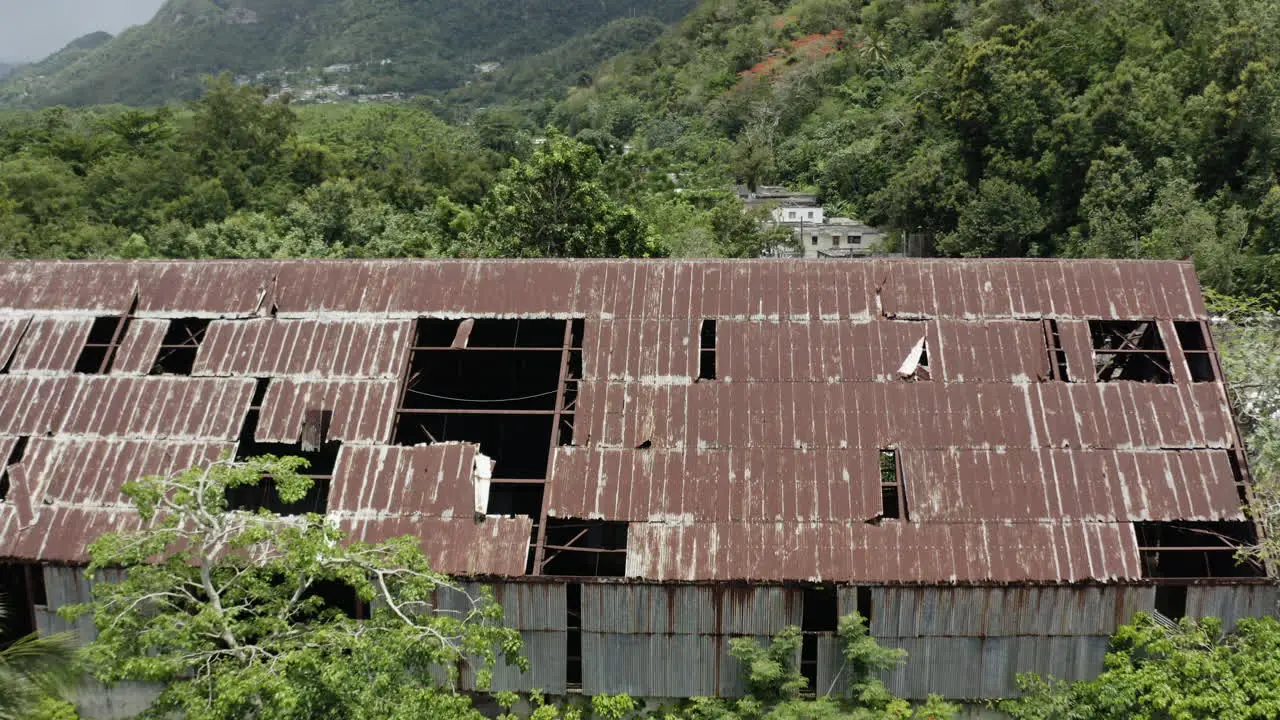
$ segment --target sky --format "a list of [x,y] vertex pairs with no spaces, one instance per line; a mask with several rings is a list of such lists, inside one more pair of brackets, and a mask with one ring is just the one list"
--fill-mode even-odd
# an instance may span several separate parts
[[41,59],[57,51],[76,38],[95,31],[105,31],[115,34],[132,25],[142,24],[152,17],[165,0],[0,0],[0,60],[31,61]]

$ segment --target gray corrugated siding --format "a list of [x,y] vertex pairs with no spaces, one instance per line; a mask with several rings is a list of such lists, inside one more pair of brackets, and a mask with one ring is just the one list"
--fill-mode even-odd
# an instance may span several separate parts
[[647,585],[600,585],[584,584],[582,590],[583,631],[622,634],[657,634],[674,633],[772,636],[788,625],[800,625],[802,618],[802,591],[773,587],[757,588]]
[[730,636],[752,636],[764,643],[787,625],[801,625],[803,591],[774,587],[751,588],[642,585],[582,585],[583,632],[583,693],[625,693],[647,697],[736,696],[744,692],[739,663],[729,655]]
[[914,637],[947,636],[975,637],[1028,635],[1064,636],[1111,635],[1119,625],[1129,622],[1137,611],[1150,611],[1154,606],[1154,589],[1149,587],[1108,587],[996,588],[873,588],[871,633],[878,637]]
[[954,699],[1011,697],[1018,693],[1014,679],[1017,673],[1034,672],[1070,681],[1092,678],[1101,670],[1109,638],[1098,636],[1072,637],[1022,637],[933,637],[880,639],[884,646],[902,648],[908,652],[907,663],[882,677],[892,692],[906,698],[921,699],[933,692]]
[[[504,626],[522,631],[523,655],[529,660],[530,670],[525,673],[500,661],[493,670],[491,690],[540,690],[547,693],[560,694],[565,692],[567,655],[566,616],[566,587],[562,584],[495,583],[495,584],[465,583],[459,586],[460,591],[442,590],[437,593],[437,601],[442,611],[465,612],[472,606],[466,595],[477,596],[486,585],[492,588],[495,600],[504,608]],[[474,669],[466,666],[460,674],[460,687],[465,690],[476,690]]]
[[[583,693],[587,695],[627,693],[639,697],[741,696],[745,691],[740,663],[729,655],[731,637],[722,635],[652,635],[584,633],[582,637],[583,655]],[[770,638],[758,636],[754,639],[766,647]]]
[[99,572],[91,579],[86,577],[84,567],[51,566],[47,565],[42,568],[48,605],[43,610],[38,605],[35,613],[38,630],[42,633],[74,632],[81,643],[91,642],[97,638],[97,631],[89,615],[81,616],[73,621],[68,621],[57,614],[57,610],[65,606],[89,602],[92,598],[92,589],[95,584],[104,581],[117,582],[123,579],[123,571],[111,570]]
[[1280,587],[1273,585],[1239,585],[1235,586],[1195,586],[1188,588],[1186,612],[1189,617],[1217,617],[1223,619],[1223,628],[1227,631],[1233,629],[1239,619],[1247,617],[1258,617],[1268,615],[1276,615],[1280,610],[1277,605],[1280,600]]

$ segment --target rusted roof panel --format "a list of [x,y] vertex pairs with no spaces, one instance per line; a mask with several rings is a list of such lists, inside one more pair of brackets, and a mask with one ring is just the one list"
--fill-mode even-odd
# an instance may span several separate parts
[[407,535],[419,538],[433,569],[445,573],[470,576],[504,576],[511,577],[524,575],[533,522],[530,517],[487,518],[479,522],[469,518],[453,519],[402,516],[371,519],[340,517],[339,526],[354,540],[372,543]]
[[268,385],[254,439],[266,443],[299,443],[307,412],[311,410],[330,411],[332,416],[327,436],[328,441],[350,443],[388,443],[399,395],[399,383],[391,380],[360,381],[346,380],[297,380],[290,378],[277,378]]
[[[14,468],[12,502],[0,506],[0,534],[26,527],[21,546],[61,557],[76,556],[75,538],[49,549],[46,523],[98,508],[126,477],[199,448],[227,448],[239,437],[257,378],[271,378],[259,414],[256,441],[298,443],[309,410],[330,411],[327,440],[344,443],[331,487],[334,516],[370,539],[411,531],[424,537],[442,566],[470,574],[523,574],[532,519],[475,521],[474,446],[389,447],[415,317],[585,317],[580,390],[571,406],[572,439],[555,453],[546,495],[552,515],[631,521],[630,569],[654,580],[836,579],[911,583],[1130,578],[1137,574],[1131,521],[1240,519],[1227,449],[1238,445],[1222,383],[1190,383],[1171,322],[1207,317],[1189,262],[878,260],[847,263],[796,261],[339,261],[0,263],[0,356],[36,316],[0,385],[0,437],[33,436],[25,463]],[[1094,381],[1089,318],[1157,320],[1175,368],[1171,385]],[[213,318],[192,377],[146,377],[169,318]],[[120,316],[137,295],[137,310],[108,377],[71,373],[94,316]],[[866,523],[880,513],[878,450],[898,448],[911,522]],[[1056,320],[1072,383],[1051,380],[1043,319]],[[698,379],[702,321],[717,320],[716,380]],[[923,338],[931,377],[899,378],[898,368]],[[86,525],[125,521],[86,515],[73,518]]]
[[[119,491],[123,484],[146,476],[165,475],[214,461],[233,450],[233,443],[171,440],[97,440],[74,437],[50,438],[36,437],[31,439],[22,464],[22,483],[25,494],[45,504],[87,506],[107,506],[127,503]],[[83,472],[85,468],[94,468],[92,473]]]
[[164,338],[168,330],[170,321],[161,319],[146,319],[139,318],[131,320],[112,364],[111,373],[118,375],[147,375],[151,370],[157,358]]
[[643,450],[559,448],[556,454],[547,501],[551,516],[635,521],[718,522],[722,521],[841,522],[851,519],[872,519],[881,513],[879,454],[875,450],[807,451],[749,448],[692,453]]
[[1071,582],[1137,579],[1142,574],[1132,525],[1120,523],[907,523],[885,520],[878,527],[867,523],[705,523],[689,524],[635,523],[628,528],[627,576],[657,581],[711,581],[720,580],[936,583],[940,582]]
[[13,435],[41,435],[53,433],[61,424],[64,396],[76,385],[76,379],[71,377],[0,375],[0,434]]
[[[952,382],[1034,382],[1047,379],[1050,375],[1048,350],[1042,324],[1037,320],[972,322],[940,321],[940,341],[938,346],[929,346],[931,368],[934,376]],[[938,357],[938,366],[934,367],[933,360]]]
[[622,381],[647,381],[658,382],[697,377],[700,327],[701,322],[689,319],[675,320],[638,319],[602,319],[585,328],[583,354],[586,377]]
[[76,375],[63,377],[0,376],[0,434],[21,435],[67,434],[126,438],[235,440],[238,436],[254,387],[253,379],[208,379],[157,377],[143,378]]
[[319,379],[332,378],[397,378],[402,374],[406,345],[410,340],[410,323],[405,321],[331,320],[257,320],[217,321],[210,323],[192,375],[203,376],[223,376],[230,375],[264,377],[295,376]]
[[333,512],[348,513],[361,517],[416,516],[451,518],[465,518],[474,514],[475,502],[474,463],[478,447],[473,444],[449,443],[414,447],[363,446],[344,447],[340,452],[331,486],[328,508]]
[[89,335],[93,322],[93,317],[77,317],[54,316],[32,318],[13,357],[11,372],[15,374],[65,374],[73,371]]
[[28,327],[31,319],[30,315],[14,315],[0,318],[0,368],[8,365],[16,350],[20,340]]
[[54,563],[68,563],[85,564],[88,559],[87,547],[105,532],[123,532],[139,529],[140,519],[134,510],[122,508],[89,508],[62,506],[41,509],[37,522],[24,525],[11,521],[0,541],[0,558],[32,560]]
[[992,520],[1033,521],[1060,518],[1101,521],[1244,520],[1226,451],[1203,450],[1199,451],[1029,450],[904,450],[901,457],[911,518],[923,522],[963,522]]
[[[1,308],[124,312],[136,288],[142,314],[239,315],[265,314],[274,304],[282,314],[326,312],[499,315],[531,312],[558,315],[677,318],[721,317],[772,319],[800,314],[862,319],[881,312],[891,317],[1005,318],[1026,317],[1198,318],[1206,315],[1191,264],[1154,261],[920,260],[878,260],[835,265],[821,261],[553,261],[316,261],[106,262],[10,261],[0,267]],[[536,310],[529,309],[530,297],[538,298]]]

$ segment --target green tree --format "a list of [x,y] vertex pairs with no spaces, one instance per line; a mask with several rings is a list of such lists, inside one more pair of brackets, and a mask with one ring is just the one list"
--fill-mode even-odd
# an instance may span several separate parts
[[[24,720],[31,717],[46,703],[69,692],[78,677],[72,637],[65,634],[46,636],[31,634],[0,650],[0,720]],[[8,609],[8,598],[0,594],[0,628],[6,624]]]
[[476,226],[458,249],[461,254],[492,257],[641,257],[654,254],[658,250],[648,242],[644,225],[635,209],[616,203],[603,188],[601,177],[602,163],[595,149],[553,132],[527,162],[515,161],[501,176],[477,209]]
[[1221,621],[1215,618],[1182,621],[1176,629],[1166,627],[1140,612],[1133,622],[1120,628],[1113,637],[1102,674],[1097,679],[1069,684],[1028,674],[1018,677],[1025,697],[999,703],[999,708],[1017,720],[1163,720],[1172,718],[1191,720],[1268,720],[1280,715],[1280,621],[1272,617],[1242,619],[1234,632],[1224,635]]
[[[347,718],[352,720],[479,717],[466,697],[452,690],[461,663],[471,663],[482,685],[499,656],[524,668],[518,632],[501,628],[501,609],[487,593],[472,598],[467,612],[449,616],[433,613],[436,592],[462,592],[429,566],[415,537],[402,537],[380,544],[354,543],[321,515],[289,517],[228,509],[228,492],[269,481],[283,503],[298,502],[314,482],[300,473],[304,459],[264,457],[243,462],[223,460],[165,477],[144,478],[123,487],[143,521],[139,531],[106,534],[92,544],[89,574],[108,567],[128,570],[122,582],[98,584],[92,603],[64,610],[67,615],[91,614],[100,634],[85,650],[90,670],[102,681],[141,680],[166,683],[151,712],[159,714],[176,713],[191,720]],[[371,618],[358,622],[324,600],[325,589],[344,588],[373,607]]]

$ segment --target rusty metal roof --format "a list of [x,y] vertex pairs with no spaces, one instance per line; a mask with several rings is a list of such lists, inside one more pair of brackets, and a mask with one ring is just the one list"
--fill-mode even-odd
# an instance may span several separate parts
[[[654,581],[821,580],[916,583],[1117,580],[1140,578],[1135,521],[1242,519],[1229,453],[1239,446],[1222,382],[1193,382],[1173,323],[1208,319],[1194,271],[1188,263],[1100,261],[289,261],[191,262],[0,262],[0,453],[7,459],[21,437],[30,438],[21,462],[9,468],[11,491],[0,507],[0,556],[77,563],[96,533],[136,522],[119,495],[119,484],[139,475],[173,471],[234,448],[254,411],[258,443],[298,443],[313,407],[331,408],[327,438],[342,442],[331,484],[328,510],[359,540],[415,534],[441,570],[474,575],[524,575],[535,518],[475,516],[475,445],[394,446],[394,423],[404,386],[415,318],[583,318],[584,330],[572,444],[554,451],[544,499],[550,517],[628,521],[627,574]],[[1154,320],[1166,345],[1173,383],[1096,382],[1089,320]],[[172,319],[211,319],[190,377],[148,376]],[[131,320],[107,377],[73,373],[95,318],[120,316],[132,309]],[[879,452],[897,449],[909,520],[882,518]],[[716,380],[699,380],[699,338],[703,320],[717,320]],[[931,379],[900,377],[899,367],[923,339]],[[1060,378],[1046,342],[1044,320],[1054,321],[1068,378]],[[269,380],[258,407],[252,401],[259,378]]]

